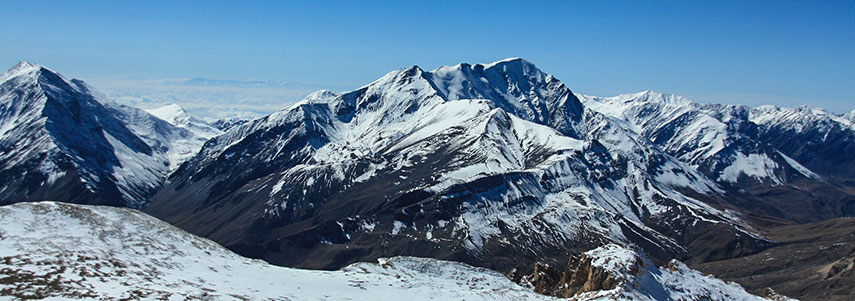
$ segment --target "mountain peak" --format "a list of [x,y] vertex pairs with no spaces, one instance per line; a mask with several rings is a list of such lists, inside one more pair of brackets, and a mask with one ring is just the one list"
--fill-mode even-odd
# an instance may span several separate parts
[[520,76],[539,78],[546,79],[546,74],[539,69],[531,62],[519,57],[513,57],[489,63],[473,65],[465,62],[450,66],[441,66],[428,73],[441,74],[445,75],[459,72],[470,73],[472,72],[481,73],[506,74],[517,80],[521,80]]
[[541,70],[537,68],[534,64],[522,58],[509,58],[494,62],[482,65],[485,70],[503,69],[501,71],[506,73],[515,74],[526,75],[530,75],[538,77],[544,74]]
[[40,68],[41,66],[37,64],[24,60],[22,60],[11,69],[23,69],[36,68]]
[[13,67],[0,76],[0,84],[14,80],[16,84],[31,83],[40,85],[44,89],[54,91],[68,91],[83,92],[89,89],[81,85],[82,81],[76,80],[70,80],[58,73],[41,65],[25,61],[21,61]]
[[301,100],[295,103],[294,105],[297,106],[304,104],[328,103],[334,98],[340,95],[330,90],[322,89],[311,93],[306,96]]
[[688,103],[692,102],[686,98],[678,95],[657,92],[650,89],[648,89],[643,91],[635,93],[619,95],[613,98],[623,102],[644,102],[667,103],[677,104]]
[[180,105],[176,103],[172,103],[164,106],[162,107],[167,107],[182,111],[185,111],[185,109]]
[[[781,107],[773,105],[764,105],[756,107],[752,110],[755,114],[764,113],[768,114],[771,113],[796,114],[807,114],[804,116],[827,116],[839,119],[841,116],[829,112],[825,109],[809,105],[802,105],[795,107]],[[844,115],[843,118],[847,118]]]
[[185,111],[183,107],[177,104],[173,103],[156,108],[148,110],[146,111],[151,114],[161,119],[177,125],[176,123],[186,123],[189,118],[189,114]]
[[318,90],[309,94],[303,99],[312,100],[317,100],[331,98],[338,96],[338,94],[332,91],[324,89],[320,90]]
[[185,113],[185,111],[183,107],[178,104],[174,103],[170,104],[168,104],[152,110],[163,111],[167,111]]
[[646,89],[646,90],[639,92],[629,94],[632,95],[638,98],[644,97],[649,98],[657,98],[667,94],[660,93],[655,91],[651,89]]
[[20,61],[20,62],[8,70],[0,76],[0,83],[5,82],[10,79],[29,74],[34,74],[40,70],[45,69],[43,66],[26,61]]
[[523,58],[519,57],[510,57],[512,58],[508,58],[493,62],[492,63],[484,64],[484,66],[488,68],[490,67],[502,65],[510,65],[514,64],[525,65],[534,66],[534,64],[527,60]]
[[829,112],[822,108],[817,107],[809,105],[802,105],[795,108],[796,111],[815,114],[826,115],[831,115]]

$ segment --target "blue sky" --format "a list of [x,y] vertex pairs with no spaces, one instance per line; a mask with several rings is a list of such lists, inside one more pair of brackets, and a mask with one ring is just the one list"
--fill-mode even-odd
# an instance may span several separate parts
[[91,1],[0,1],[0,65],[10,67],[20,60],[31,60],[76,78],[164,78],[185,77],[240,78],[297,82],[321,86],[352,88],[364,85],[392,70],[414,65],[427,69],[464,62],[489,62],[508,57],[524,57],[563,81],[576,92],[607,96],[650,89],[683,95],[700,102],[821,106],[838,113],[855,109],[855,1],[757,2],[750,1],[670,2],[578,2],[466,1],[314,2],[264,3],[196,1],[169,2]]

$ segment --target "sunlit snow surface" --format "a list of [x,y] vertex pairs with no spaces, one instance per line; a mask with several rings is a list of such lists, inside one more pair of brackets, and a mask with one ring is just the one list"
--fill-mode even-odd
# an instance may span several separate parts
[[801,131],[809,127],[818,127],[827,130],[834,126],[855,129],[855,109],[844,116],[839,116],[823,109],[809,106],[802,106],[794,108],[786,108],[769,105],[758,107],[752,110],[750,117],[753,122],[763,125],[770,126],[777,126],[789,128],[795,131]]
[[[22,62],[1,76],[0,105],[4,114],[0,118],[0,144],[21,146],[0,155],[0,161],[5,163],[4,168],[10,168],[24,164],[40,165],[37,169],[47,175],[48,180],[41,186],[49,186],[69,169],[66,163],[65,170],[56,168],[62,161],[61,157],[67,157],[78,171],[82,181],[93,191],[98,189],[97,185],[108,185],[114,181],[127,206],[140,207],[146,193],[161,184],[169,168],[172,151],[168,146],[173,140],[192,135],[137,109],[121,106],[104,99],[81,81],[67,79],[44,67],[26,62]],[[31,168],[27,173],[33,172],[37,168]],[[100,155],[98,160],[93,153]]]
[[146,110],[151,114],[172,124],[179,127],[184,128],[192,132],[205,141],[222,133],[221,131],[215,128],[206,122],[195,117],[186,112],[179,104],[170,104],[158,108]]
[[105,207],[94,207],[45,202],[10,205],[0,208],[0,276],[18,281],[0,283],[0,292],[20,296],[103,298],[114,299],[132,297],[182,299],[191,298],[217,299],[338,300],[394,300],[405,296],[411,300],[524,300],[551,299],[513,283],[499,273],[458,263],[428,259],[405,257],[382,259],[377,263],[357,263],[337,271],[313,271],[272,266],[262,261],[243,258],[206,239],[200,238],[134,210]]
[[[462,300],[554,300],[512,282],[499,273],[458,263],[423,258],[401,257],[380,260],[376,263],[356,263],[337,271],[313,271],[272,266],[262,261],[243,258],[206,239],[200,238],[134,210],[120,208],[44,202],[18,204],[0,207],[0,278],[0,293],[20,297],[105,298],[161,298],[173,300],[192,298],[212,299],[285,300]],[[602,267],[621,281],[614,290],[584,293],[576,299],[635,300],[695,300],[704,297],[714,300],[751,300],[759,298],[747,294],[740,286],[702,275],[675,261],[670,269],[660,269],[641,261],[639,256],[630,249],[611,244],[590,251],[585,254],[594,259],[592,265]],[[641,265],[640,272],[633,274],[628,272],[633,265]]]
[[842,116],[846,119],[850,121],[855,122],[855,110],[853,110]]

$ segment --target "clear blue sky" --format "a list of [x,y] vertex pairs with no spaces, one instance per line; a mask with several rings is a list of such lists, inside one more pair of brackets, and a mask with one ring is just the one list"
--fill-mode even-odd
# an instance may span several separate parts
[[151,78],[180,77],[244,78],[296,82],[354,88],[372,81],[390,70],[415,65],[427,69],[464,62],[488,62],[508,57],[523,57],[562,80],[574,91],[595,95],[609,96],[648,89],[684,95],[701,102],[794,105],[809,104],[840,112],[855,109],[855,1],[755,2],[746,1],[600,2],[437,1],[260,3],[196,1],[164,2],[96,1],[0,1],[0,66],[10,67],[20,60],[31,60],[77,78],[125,76]]

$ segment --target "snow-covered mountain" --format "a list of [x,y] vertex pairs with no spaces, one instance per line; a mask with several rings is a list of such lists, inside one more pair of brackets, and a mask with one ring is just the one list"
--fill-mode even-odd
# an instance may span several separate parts
[[250,120],[239,118],[233,117],[235,118],[227,118],[219,119],[211,123],[211,125],[223,132],[227,131],[233,127],[244,124]]
[[170,164],[171,170],[177,169],[179,165],[193,156],[201,149],[202,145],[211,138],[221,135],[223,131],[189,114],[180,106],[176,104],[172,104],[153,109],[147,110],[147,112],[175,126],[188,131],[191,135],[167,140],[170,144],[169,148],[170,156]]
[[851,121],[855,122],[855,110],[853,110],[847,113],[848,114],[843,115],[844,118],[850,121]]
[[587,107],[623,122],[626,126],[675,157],[717,181],[734,184],[741,180],[754,181],[775,184],[787,182],[790,177],[797,176],[813,178],[819,177],[797,162],[773,148],[757,141],[758,126],[749,120],[751,109],[740,105],[726,105],[694,103],[679,96],[648,91],[605,98],[579,95]]
[[[139,207],[162,186],[171,167],[181,163],[181,150],[174,146],[196,137],[192,132],[172,125],[141,110],[117,104],[105,99],[80,80],[69,80],[47,68],[26,62],[22,62],[0,76],[0,166],[0,204],[28,201],[53,200],[89,204],[106,204],[122,206]],[[202,143],[195,142],[197,150]]]
[[[166,298],[218,300],[222,299],[333,300],[376,300],[397,299],[403,296],[415,300],[559,300],[535,293],[531,288],[517,285],[500,273],[459,263],[424,258],[406,257],[383,258],[376,263],[357,263],[335,271],[311,271],[273,266],[262,261],[241,257],[209,240],[198,237],[135,210],[121,208],[43,202],[18,204],[0,207],[0,278],[0,297],[31,298],[155,299]],[[671,262],[667,268],[658,268],[630,249],[614,245],[607,245],[585,253],[583,259],[588,265],[567,272],[580,275],[590,270],[600,272],[584,277],[585,287],[573,300],[763,300],[747,293],[737,285],[702,275],[677,262]]]
[[[708,259],[753,251],[765,241],[747,231],[736,217],[689,196],[721,193],[716,183],[602,114],[586,108],[564,84],[523,59],[510,59],[488,64],[462,64],[425,71],[415,66],[392,72],[374,82],[355,91],[339,94],[320,90],[287,109],[234,128],[208,142],[204,148],[171,176],[171,183],[153,198],[146,211],[199,235],[209,237],[242,254],[289,266],[333,268],[390,255],[412,255],[457,260],[503,271],[512,267],[529,268],[538,260],[565,260],[573,250],[587,250],[605,242],[636,243],[659,259],[692,257]],[[715,229],[720,237],[742,247],[721,252],[692,238]]]
[[178,104],[170,104],[158,108],[147,110],[147,112],[172,124],[179,127],[184,128],[192,132],[201,139],[205,141],[211,138],[222,134],[222,131],[204,121],[189,114]]
[[758,139],[762,141],[768,143],[810,169],[822,175],[851,179],[855,178],[855,121],[833,114],[822,109],[805,106],[794,108],[782,108],[774,106],[761,106],[750,111],[750,120],[759,125]]
[[619,124],[643,137],[651,143],[717,182],[727,192],[713,197],[722,206],[738,208],[747,215],[760,215],[800,222],[816,221],[855,214],[855,195],[845,187],[845,181],[834,181],[834,176],[852,177],[855,173],[848,169],[832,171],[828,166],[846,167],[855,163],[855,133],[851,122],[841,117],[818,109],[763,107],[752,109],[746,106],[695,103],[679,96],[646,91],[607,98],[579,95],[585,106],[609,116]]

